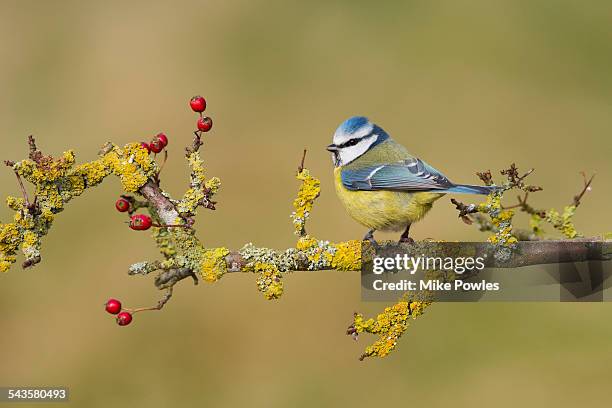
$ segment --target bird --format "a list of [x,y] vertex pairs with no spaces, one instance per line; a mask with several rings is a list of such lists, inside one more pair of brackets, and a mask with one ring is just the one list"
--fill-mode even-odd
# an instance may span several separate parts
[[388,133],[364,116],[354,116],[344,121],[334,133],[332,143],[326,148],[331,153],[334,166],[334,182],[337,195],[351,217],[369,230],[363,239],[375,243],[374,231],[403,231],[398,242],[415,243],[409,234],[411,225],[424,217],[432,207],[433,203],[448,193],[464,193],[488,195],[496,190],[496,186],[482,186],[453,183],[443,174],[419,158],[412,155],[404,146],[392,139]]

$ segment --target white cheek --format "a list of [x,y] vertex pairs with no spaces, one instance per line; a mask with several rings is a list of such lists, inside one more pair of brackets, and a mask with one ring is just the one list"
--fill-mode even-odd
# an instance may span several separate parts
[[367,152],[370,147],[374,142],[376,138],[368,138],[363,140],[354,146],[343,148],[340,152],[340,157],[341,165],[345,165],[351,162]]

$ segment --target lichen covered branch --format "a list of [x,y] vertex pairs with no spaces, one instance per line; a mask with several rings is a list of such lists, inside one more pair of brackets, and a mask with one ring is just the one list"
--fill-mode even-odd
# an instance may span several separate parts
[[[489,242],[512,248],[517,241],[541,239],[544,234],[543,223],[547,223],[560,232],[567,238],[572,239],[581,236],[573,225],[573,217],[577,208],[586,192],[590,191],[594,175],[589,178],[583,173],[583,186],[580,192],[573,197],[572,204],[564,207],[562,213],[554,209],[544,210],[535,208],[528,201],[530,194],[542,190],[540,186],[526,184],[525,179],[534,172],[533,168],[521,175],[516,165],[512,163],[510,167],[499,172],[507,178],[498,191],[488,196],[486,202],[478,205],[474,204],[465,204],[455,199],[450,199],[459,212],[459,217],[469,224],[476,223],[482,231],[490,231],[495,234],[489,238]],[[528,229],[519,229],[513,228],[511,221],[516,209],[530,216]],[[517,196],[517,203],[512,205],[502,205],[501,197],[510,190],[521,190],[521,194]],[[482,181],[489,185],[493,184],[493,178],[490,171],[476,173]]]
[[86,189],[97,185],[112,173],[120,178],[126,192],[136,192],[157,172],[157,165],[149,156],[147,151],[137,143],[129,144],[121,148],[111,144],[107,144],[102,155],[96,160],[80,165],[75,165],[75,157],[73,151],[68,151],[58,158],[43,155],[36,145],[34,139],[31,135],[28,140],[30,148],[29,158],[18,162],[8,162],[20,181],[23,179],[34,186],[36,200],[30,204],[24,189],[23,197],[7,197],[7,204],[15,213],[12,223],[0,224],[0,271],[6,272],[16,260],[16,253],[20,248],[25,258],[24,268],[33,266],[41,260],[40,248],[42,239],[48,232],[57,216],[73,198],[80,196]]
[[[328,270],[358,271],[373,253],[370,244],[356,240],[334,243],[319,239],[307,231],[306,225],[320,192],[320,181],[311,175],[305,164],[306,150],[301,159],[296,176],[300,184],[291,215],[296,242],[292,247],[282,250],[257,247],[250,242],[235,252],[223,247],[207,249],[196,235],[196,216],[199,208],[215,210],[217,203],[214,199],[222,184],[218,178],[208,176],[199,150],[203,145],[202,132],[209,130],[212,122],[202,123],[186,151],[185,157],[190,169],[189,186],[181,198],[174,198],[160,187],[161,168],[145,143],[131,143],[121,147],[109,142],[102,147],[96,160],[78,165],[71,150],[56,158],[44,155],[38,148],[32,135],[28,139],[29,151],[28,160],[4,162],[15,172],[22,197],[7,197],[7,204],[14,211],[13,222],[0,225],[0,272],[6,272],[16,262],[18,250],[24,254],[23,268],[30,268],[41,261],[41,241],[69,202],[113,174],[120,179],[123,189],[122,195],[129,217],[140,211],[147,212],[150,222],[145,229],[151,228],[154,241],[161,255],[160,259],[135,263],[129,267],[129,275],[153,276],[155,286],[165,294],[155,306],[125,310],[131,312],[162,309],[172,296],[174,286],[185,279],[214,283],[229,273],[243,272],[256,274],[256,287],[268,300],[278,299],[284,292],[283,279],[290,272]],[[540,264],[601,259],[609,259],[610,254],[588,250],[591,241],[576,239],[579,235],[572,224],[572,218],[585,193],[590,190],[593,178],[584,177],[583,188],[561,214],[552,209],[547,211],[539,210],[528,204],[529,194],[542,189],[525,182],[534,169],[521,174],[513,163],[509,168],[500,172],[507,179],[480,204],[467,204],[451,199],[464,222],[477,224],[481,230],[491,232],[487,242],[478,245],[478,250],[490,254],[487,266],[504,268]],[[367,319],[357,313],[347,333],[355,338],[361,333],[371,333],[381,337],[367,349],[361,358],[389,355],[408,326],[409,320],[419,317],[431,302],[403,298],[396,304],[387,308],[375,318]],[[528,241],[542,237],[542,222],[547,222],[569,239],[545,243]],[[531,215],[530,230],[513,229],[512,221],[516,209]],[[502,206],[503,195],[510,190],[521,190],[517,205]],[[437,250],[435,244],[421,241],[411,248],[426,253]],[[492,185],[494,181],[490,171],[477,174],[485,184]],[[30,200],[24,181],[33,186],[34,199]]]

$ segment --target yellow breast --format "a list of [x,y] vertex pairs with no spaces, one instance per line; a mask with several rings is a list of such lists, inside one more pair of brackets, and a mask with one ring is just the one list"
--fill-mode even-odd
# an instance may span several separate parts
[[341,179],[341,168],[334,168],[334,175],[336,192],[350,216],[358,222],[370,229],[379,230],[389,230],[398,231],[403,229],[408,225],[421,219],[431,209],[433,202],[445,194],[425,192],[413,193],[386,191],[354,191],[346,189],[343,185]]

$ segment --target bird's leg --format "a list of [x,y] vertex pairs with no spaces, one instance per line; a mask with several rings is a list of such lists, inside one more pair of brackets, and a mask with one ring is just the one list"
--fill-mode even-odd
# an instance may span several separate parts
[[410,237],[409,238],[409,233],[411,225],[412,224],[408,224],[405,230],[402,234],[400,238],[399,243],[403,243],[414,244],[415,240]]
[[374,229],[370,229],[366,234],[363,239],[363,241],[369,241],[372,245],[376,247],[377,245],[377,243],[374,238],[374,235],[373,235],[375,231]]

